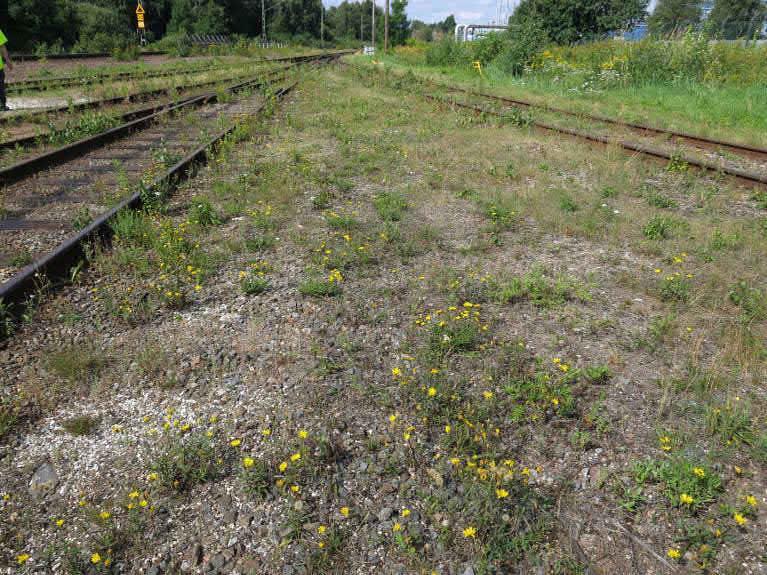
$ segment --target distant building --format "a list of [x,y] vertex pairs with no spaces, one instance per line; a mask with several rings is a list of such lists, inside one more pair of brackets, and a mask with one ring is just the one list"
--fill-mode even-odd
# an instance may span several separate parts
[[707,20],[713,10],[714,6],[714,0],[705,0],[701,5],[701,20]]
[[509,27],[493,24],[457,24],[454,35],[456,42],[468,42],[477,40],[492,32],[499,32],[507,30]]
[[627,31],[622,34],[622,39],[626,41],[637,41],[641,40],[647,36],[648,32],[648,24],[644,21],[637,24],[631,29]]

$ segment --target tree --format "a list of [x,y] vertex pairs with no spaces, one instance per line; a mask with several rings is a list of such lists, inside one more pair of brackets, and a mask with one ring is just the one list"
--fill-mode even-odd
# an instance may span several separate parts
[[390,34],[392,46],[404,44],[409,36],[409,30],[410,24],[407,18],[406,11],[408,0],[393,0],[391,7],[390,24]]
[[219,34],[228,32],[228,20],[227,15],[223,7],[213,0],[173,0],[170,22],[168,28],[170,32],[193,34]]
[[[331,33],[331,37],[337,40],[355,41],[369,40],[371,36],[371,24],[372,0],[361,2],[350,2],[346,0],[337,6],[330,7],[326,13],[326,25]],[[383,37],[384,15],[383,9],[377,3],[376,8],[376,38],[382,41]],[[362,22],[362,30],[360,30],[360,22]]]
[[547,35],[551,40],[559,44],[568,44],[582,40],[604,37],[609,33],[630,28],[645,16],[648,0],[522,0],[511,17],[510,22],[511,26],[523,27],[534,21]]
[[419,20],[412,20],[410,28],[410,33],[411,37],[419,41],[426,42],[431,42],[433,38],[434,25],[427,24]]
[[8,18],[7,24],[3,21],[3,30],[8,37],[10,50],[16,52],[33,49],[35,45],[44,43],[49,44],[59,43],[69,46],[76,40],[78,35],[76,14],[73,6],[68,3],[63,3],[57,0],[15,0],[9,3]]
[[455,30],[457,24],[454,15],[450,14],[444,21],[437,23],[436,27],[444,33],[447,34],[453,34]]
[[648,20],[649,31],[654,34],[668,34],[676,32],[683,31],[700,23],[702,14],[702,2],[693,0],[659,0],[658,4]]
[[767,8],[761,0],[716,0],[709,19],[713,33],[726,39],[749,38],[754,37],[761,30],[767,16]]

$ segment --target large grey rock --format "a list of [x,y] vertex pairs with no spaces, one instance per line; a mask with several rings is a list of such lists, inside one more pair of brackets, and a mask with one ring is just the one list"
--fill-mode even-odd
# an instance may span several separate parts
[[36,470],[31,479],[29,486],[31,491],[38,492],[52,491],[57,484],[59,479],[55,469],[50,462],[45,462]]

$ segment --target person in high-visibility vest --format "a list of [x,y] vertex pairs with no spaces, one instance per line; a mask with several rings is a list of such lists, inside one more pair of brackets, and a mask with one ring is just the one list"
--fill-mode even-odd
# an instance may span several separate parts
[[6,47],[7,39],[1,29],[0,31],[0,111],[8,111],[9,109],[6,104],[5,81],[5,71],[4,67],[6,64],[10,72],[13,68],[13,64],[10,58]]

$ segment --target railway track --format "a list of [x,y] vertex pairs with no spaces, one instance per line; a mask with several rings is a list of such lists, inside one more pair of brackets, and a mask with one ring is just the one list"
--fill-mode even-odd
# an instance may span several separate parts
[[[244,77],[244,73],[222,79],[216,79],[200,83],[177,85],[132,93],[113,97],[70,104],[66,104],[44,108],[27,110],[22,114],[0,116],[0,124],[12,124],[35,119],[54,114],[69,113],[76,113],[91,109],[105,107],[125,103],[139,102],[159,96],[170,96],[175,94],[180,90],[188,90],[196,88],[210,86],[226,81],[235,80],[240,77]],[[0,142],[0,148],[13,147],[14,143],[6,145]]]
[[[529,124],[540,129],[570,136],[590,142],[610,146],[616,146],[628,152],[659,160],[663,160],[693,167],[703,171],[728,176],[747,186],[767,186],[767,149],[749,145],[714,139],[637,123],[632,123],[597,115],[580,113],[551,106],[546,106],[523,100],[503,97],[467,89],[424,78],[417,78],[419,84],[433,87],[437,92],[420,92],[424,97],[439,104],[503,118],[507,118],[511,109],[529,109],[560,116],[570,117],[609,129],[618,129],[635,136],[645,136],[652,135],[663,138],[662,142],[653,141],[649,142],[617,137],[612,133],[606,135],[584,129],[571,127],[533,117],[529,119]],[[479,103],[468,100],[458,101],[455,94],[484,101]],[[360,72],[371,73],[368,69],[358,66],[352,66]],[[668,143],[674,144],[674,148],[667,148]]]
[[182,68],[153,70],[131,71],[112,73],[98,73],[91,75],[67,76],[21,80],[6,84],[7,93],[13,93],[39,91],[46,91],[59,88],[88,86],[96,84],[136,79],[147,79],[203,73],[221,68],[219,66],[207,65],[205,66]]
[[[119,210],[141,205],[142,192],[132,192],[137,187],[144,187],[143,197],[156,193],[189,171],[191,165],[205,155],[205,150],[230,132],[240,116],[256,114],[261,108],[265,98],[259,94],[249,96],[248,91],[268,86],[283,94],[289,81],[287,75],[276,75],[267,82],[258,77],[227,88],[229,95],[241,94],[237,99],[221,101],[216,93],[208,93],[168,107],[115,128],[0,171],[0,178],[5,185],[3,207],[4,218],[0,220],[0,236],[3,240],[0,256],[0,285],[0,302],[14,314],[18,314],[45,276],[55,279],[66,273],[82,252],[82,243],[104,232],[111,217]],[[318,64],[337,56],[320,55],[309,62]],[[164,173],[152,183],[146,183],[147,173]]]
[[[0,184],[7,185],[14,183],[35,172],[42,167],[52,167],[82,153],[92,147],[97,147],[112,138],[118,138],[143,128],[147,122],[153,121],[166,112],[192,106],[203,105],[209,102],[214,94],[208,92],[171,101],[152,105],[127,112],[119,117],[119,123],[115,128],[106,130],[92,138],[84,138],[71,144],[58,147],[51,150],[17,162],[11,166],[0,168]],[[276,70],[267,74],[260,80],[251,79],[226,88],[232,94],[270,81],[285,70]],[[38,137],[31,137],[32,144]],[[0,230],[4,224],[0,220]],[[15,141],[18,147],[19,139]]]
[[[230,76],[193,84],[178,85],[100,100],[96,100],[72,106],[64,106],[47,109],[35,115],[45,115],[64,112],[74,113],[90,109],[122,105],[164,97],[174,97],[175,101],[183,94],[235,81],[248,75],[243,73],[235,76]],[[0,150],[16,150],[43,145],[55,136],[57,131],[55,128],[46,132],[37,131],[33,134],[8,139],[0,142]],[[119,119],[125,122],[145,114],[151,113],[170,103],[167,102],[130,110],[120,115]],[[287,69],[287,66],[265,71],[268,74]],[[49,122],[49,126],[54,123]]]
[[[221,65],[204,63],[205,65],[185,67],[167,68],[155,70],[149,69],[138,71],[130,71],[111,73],[96,73],[89,75],[67,76],[21,80],[7,83],[6,87],[7,93],[12,93],[36,91],[45,91],[58,88],[87,86],[97,84],[136,79],[145,79],[184,75],[198,74],[221,69]],[[296,56],[266,59],[255,59],[253,63],[293,62],[299,61],[307,56]]]
[[[718,140],[641,124],[625,122],[612,118],[594,115],[582,114],[559,108],[539,105],[522,100],[513,99],[442,84],[437,82],[429,82],[446,91],[447,95],[423,94],[430,100],[451,106],[476,112],[501,117],[508,117],[510,109],[528,109],[572,117],[591,123],[618,129],[640,137],[649,135],[662,137],[664,141],[640,141],[592,132],[588,130],[564,126],[555,122],[531,118],[530,123],[537,128],[574,137],[596,143],[617,146],[628,152],[640,154],[652,158],[685,164],[706,171],[729,176],[749,185],[767,185],[767,149],[725,141]],[[449,95],[455,94],[490,102],[490,106],[466,100],[461,101]],[[672,150],[663,144],[674,144]]]

